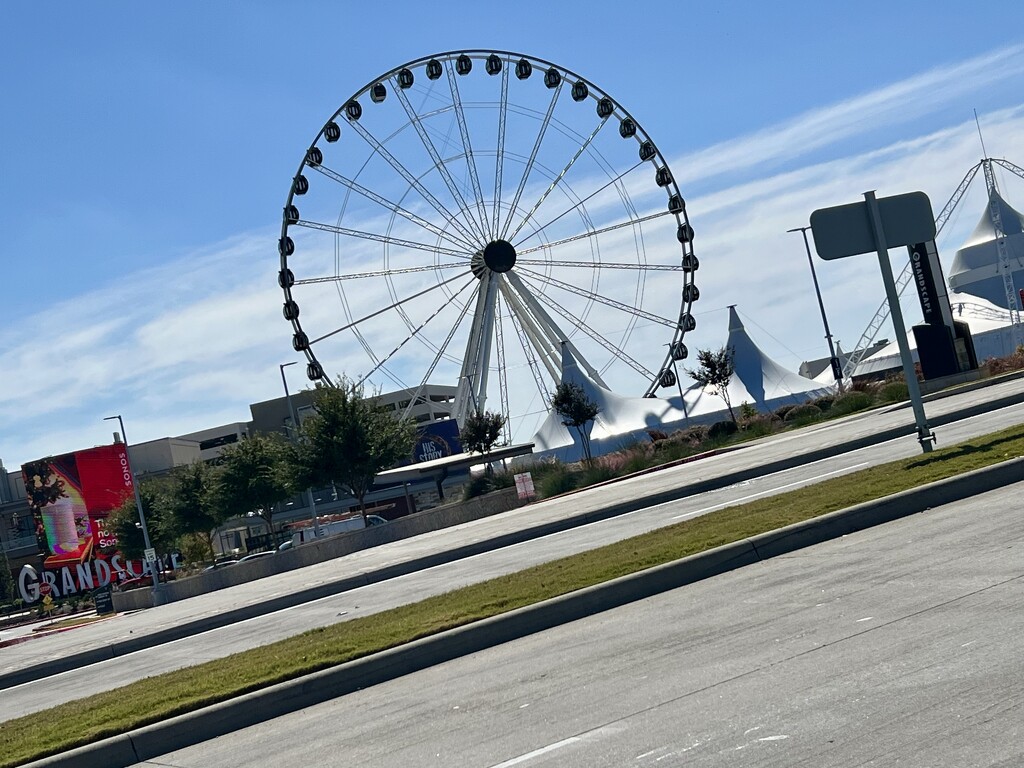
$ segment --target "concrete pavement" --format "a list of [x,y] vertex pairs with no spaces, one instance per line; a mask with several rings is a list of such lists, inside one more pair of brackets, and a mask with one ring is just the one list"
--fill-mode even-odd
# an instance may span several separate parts
[[443,662],[789,552],[1024,480],[1024,459],[1020,458],[873,501],[751,538],[479,622],[243,696],[30,764],[30,768],[110,768],[125,767],[377,684]]
[[[89,664],[95,663],[202,632],[427,568],[627,513],[649,506],[676,500],[914,433],[914,423],[896,406],[897,423],[875,431],[867,430],[851,438],[833,442],[827,440],[805,451],[790,438],[791,449],[758,465],[711,475],[686,483],[644,483],[611,504],[593,500],[594,494],[566,497],[557,502],[568,509],[544,517],[532,514],[522,527],[494,535],[485,535],[469,544],[439,551],[426,551],[422,554],[346,577],[325,580],[314,585],[280,593],[226,610],[214,610],[195,617],[177,621],[158,629],[104,643],[77,653],[68,654],[0,674],[0,689]],[[963,406],[933,406],[930,421],[933,427],[1024,401],[1024,386],[1011,380],[1002,380],[992,387],[991,398]],[[836,421],[820,425],[819,433],[835,427]],[[748,451],[765,441],[755,441],[741,450]],[[859,414],[849,418],[854,420],[870,414]]]

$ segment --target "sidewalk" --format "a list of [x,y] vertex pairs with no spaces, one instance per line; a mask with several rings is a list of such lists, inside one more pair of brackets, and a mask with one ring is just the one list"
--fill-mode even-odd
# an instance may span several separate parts
[[[618,498],[608,503],[607,498],[612,488],[589,489],[477,522],[480,536],[472,543],[447,548],[442,535],[425,534],[414,556],[382,565],[369,565],[364,551],[335,561],[153,609],[150,629],[135,627],[130,638],[104,639],[83,650],[0,673],[0,689],[175,640],[180,638],[409,573],[663,503],[722,487],[914,433],[914,426],[904,410],[898,408],[887,413],[878,411],[846,417],[845,424],[862,422],[857,435],[839,443],[827,438],[838,422],[829,422],[796,432],[752,442],[731,456],[763,456],[763,463],[743,468],[702,467],[700,461],[677,468],[611,483]],[[1000,381],[992,399],[968,406],[957,406],[949,397],[933,404],[929,420],[933,427],[1008,405],[1024,402],[1024,382]],[[175,609],[164,622],[159,619],[166,609]]]

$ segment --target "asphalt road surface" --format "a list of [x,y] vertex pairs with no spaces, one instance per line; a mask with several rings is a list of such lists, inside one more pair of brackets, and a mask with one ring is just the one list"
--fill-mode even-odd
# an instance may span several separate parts
[[[920,453],[915,439],[903,438],[696,496],[426,570],[256,618],[104,662],[4,690],[1,719],[12,718],[163,672],[246,650],[313,628],[372,613],[570,554],[586,550],[735,503],[769,495],[885,461]],[[230,603],[240,592],[252,599],[270,596],[301,580],[308,582],[365,571],[431,547],[480,538],[481,530],[516,524],[514,515],[504,515],[442,532],[361,552],[331,563],[262,580],[214,594],[114,619],[0,651],[0,661],[16,664],[18,654],[31,661],[44,654],[58,654],[79,649],[85,643],[104,643],[170,620],[200,602],[208,611]],[[944,441],[948,443],[1024,421],[1024,406],[1012,406],[941,428]],[[833,424],[811,431],[817,440],[823,430],[840,440],[847,430],[864,430],[863,422],[889,418],[891,413],[846,420],[846,431]],[[746,450],[707,460],[709,464],[727,459],[730,467],[746,466],[756,458]],[[622,495],[621,483],[577,495],[595,497]],[[687,465],[668,471],[677,475],[676,483],[685,482],[698,465]],[[566,501],[530,507],[530,516],[549,506],[548,514],[559,514]],[[789,434],[766,444],[772,450],[794,438]],[[644,479],[665,482],[659,473]]]
[[170,768],[226,768],[243,764],[283,765],[519,768],[632,766],[829,767],[878,766],[1003,768],[1024,765],[1024,665],[1020,662],[1024,623],[1024,534],[1019,507],[1024,485],[1020,484],[806,549],[460,659],[137,765]]

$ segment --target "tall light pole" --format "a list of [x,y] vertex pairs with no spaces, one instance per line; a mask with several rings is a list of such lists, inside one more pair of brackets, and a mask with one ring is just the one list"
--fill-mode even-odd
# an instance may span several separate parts
[[[144,539],[144,543],[147,550],[153,549],[152,546],[144,513],[137,479],[132,468],[129,452],[129,445],[125,431],[122,416],[118,415],[104,418],[103,420],[112,420],[116,419],[119,423],[121,440],[125,450],[126,467],[131,476],[137,511]],[[150,563],[150,568],[152,575],[154,592],[158,590],[160,585],[158,560],[156,563]]]
[[[279,367],[292,426],[289,432],[289,436],[293,443],[297,443],[297,435],[298,423],[291,396],[288,387],[284,369],[289,366],[295,365],[298,361],[291,361],[291,362],[280,364]],[[320,538],[320,529],[314,500],[312,494],[311,489],[307,488],[305,493],[307,503],[310,507],[312,520],[314,527],[314,534],[316,538]]]
[[837,358],[827,319],[808,239],[806,233],[810,226],[787,229],[787,233],[801,232],[804,242],[815,291],[820,310],[830,355],[830,362],[839,392],[843,393],[843,375],[841,361]]

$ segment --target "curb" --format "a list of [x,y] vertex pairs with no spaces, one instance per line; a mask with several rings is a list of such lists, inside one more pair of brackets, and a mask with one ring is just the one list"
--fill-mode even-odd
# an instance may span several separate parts
[[[433,567],[626,514],[648,507],[723,488],[728,486],[902,437],[916,435],[916,427],[912,422],[844,442],[695,483],[683,485],[658,493],[638,497],[603,508],[570,516],[411,560],[366,573],[287,594],[105,646],[51,660],[0,675],[0,690],[64,672],[75,668],[105,661],[196,634]],[[930,419],[929,425],[936,427],[1024,401],[1024,393],[1016,393]]]
[[1024,458],[1019,458],[835,512],[740,541],[419,640],[389,650],[244,695],[61,754],[27,764],[26,768],[123,768],[372,686],[404,675],[765,560],[1011,484],[1024,479]]

